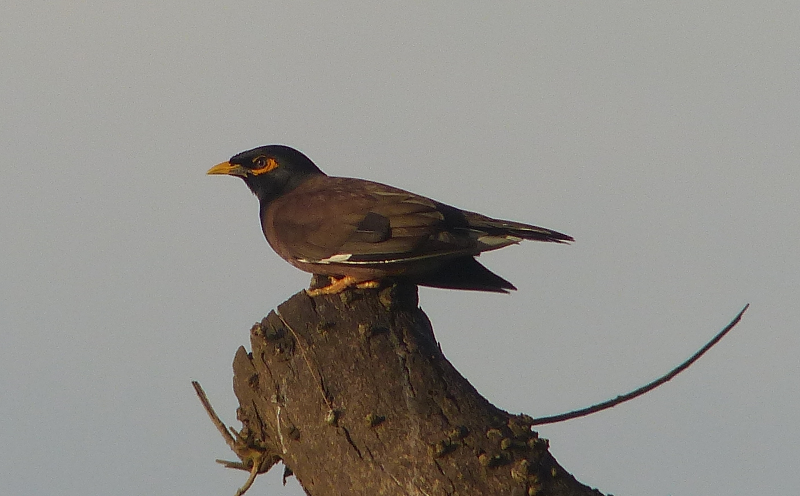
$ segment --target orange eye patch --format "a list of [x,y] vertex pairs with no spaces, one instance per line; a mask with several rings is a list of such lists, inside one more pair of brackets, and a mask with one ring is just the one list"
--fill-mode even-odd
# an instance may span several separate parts
[[262,156],[255,159],[254,163],[260,164],[261,163],[265,163],[264,166],[256,169],[252,169],[251,172],[254,175],[258,175],[262,174],[267,173],[278,167],[279,165],[275,159],[271,158],[266,158]]

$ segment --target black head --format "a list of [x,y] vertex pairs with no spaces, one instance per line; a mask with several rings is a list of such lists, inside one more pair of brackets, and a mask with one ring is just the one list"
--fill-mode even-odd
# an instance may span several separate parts
[[262,201],[267,202],[293,189],[310,176],[315,175],[324,175],[310,159],[296,149],[282,145],[267,145],[243,152],[232,157],[229,161],[221,163],[211,168],[206,174],[221,174],[237,176],[241,177],[254,194]]

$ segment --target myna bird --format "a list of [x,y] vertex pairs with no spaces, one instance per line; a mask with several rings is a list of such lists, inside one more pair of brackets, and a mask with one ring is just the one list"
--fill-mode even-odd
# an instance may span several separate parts
[[378,287],[381,280],[389,278],[401,279],[418,285],[442,288],[499,292],[505,293],[516,288],[509,282],[488,270],[475,259],[480,253],[519,243],[522,239],[561,243],[574,241],[571,236],[536,226],[493,218],[456,208],[391,186],[360,179],[327,176],[303,153],[284,145],[267,145],[240,153],[210,169],[207,173],[240,176],[259,200],[262,230],[269,244],[279,256],[303,271],[332,277],[332,284],[307,292],[312,295],[337,293],[349,287]]

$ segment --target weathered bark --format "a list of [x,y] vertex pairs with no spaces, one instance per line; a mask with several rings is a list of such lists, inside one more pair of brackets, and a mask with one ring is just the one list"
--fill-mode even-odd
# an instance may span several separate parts
[[263,470],[279,459],[297,478],[307,494],[315,496],[352,495],[596,495],[601,494],[579,483],[550,456],[547,442],[530,429],[530,417],[510,414],[491,405],[459,374],[441,353],[426,315],[418,307],[416,286],[396,286],[380,290],[349,290],[341,294],[311,298],[304,293],[296,294],[251,329],[252,354],[240,348],[234,360],[234,389],[240,403],[238,417],[244,426],[242,433],[246,441],[264,454]]

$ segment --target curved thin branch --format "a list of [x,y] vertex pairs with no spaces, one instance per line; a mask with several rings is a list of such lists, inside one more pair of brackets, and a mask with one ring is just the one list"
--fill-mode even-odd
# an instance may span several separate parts
[[537,418],[533,420],[531,425],[539,425],[555,423],[586,416],[615,406],[633,399],[646,393],[667,382],[686,369],[690,366],[715,345],[731,330],[737,325],[745,312],[749,307],[749,302],[730,323],[702,348],[687,360],[663,376],[653,381],[648,384],[628,393],[595,405],[585,408],[557,415]]

